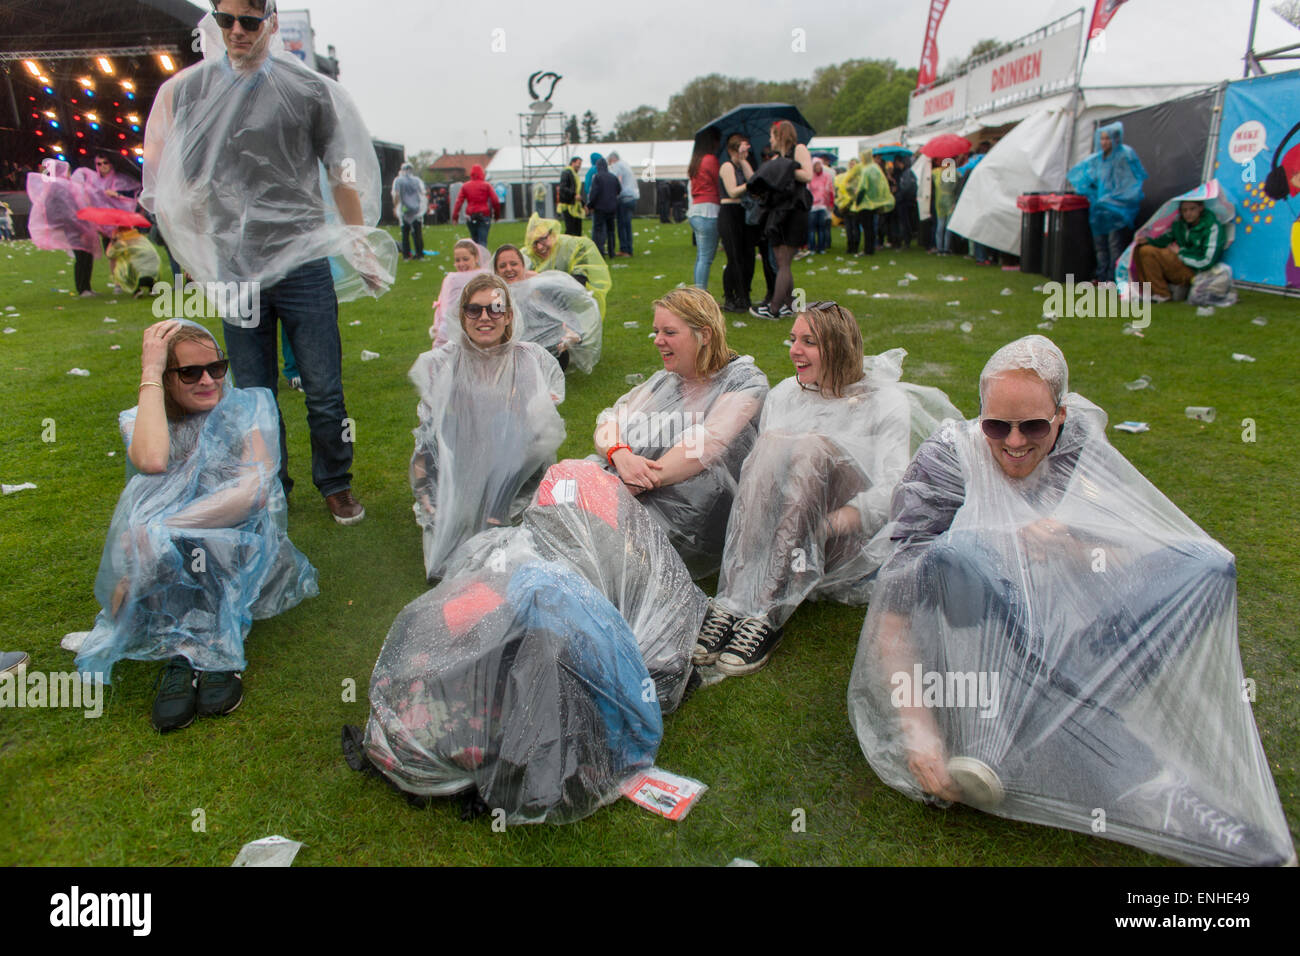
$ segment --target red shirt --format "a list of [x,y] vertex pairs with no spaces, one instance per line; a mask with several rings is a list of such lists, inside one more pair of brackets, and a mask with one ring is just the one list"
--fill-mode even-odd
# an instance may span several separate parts
[[692,203],[720,203],[719,175],[720,167],[718,158],[711,153],[702,158],[697,171],[690,181]]
[[501,212],[501,204],[493,187],[483,180],[471,180],[463,185],[459,193],[452,215],[453,223],[457,220],[463,203],[466,207],[467,216],[492,214],[499,219]]

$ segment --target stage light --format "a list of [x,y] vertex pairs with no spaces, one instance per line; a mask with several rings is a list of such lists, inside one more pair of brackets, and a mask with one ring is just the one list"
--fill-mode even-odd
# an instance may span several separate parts
[[106,57],[97,57],[97,63],[101,71],[111,76],[114,72],[113,63]]
[[86,148],[82,147],[83,148],[79,148],[79,154],[84,155],[88,152],[87,151]]
[[133,114],[128,114],[128,120],[133,124],[138,124],[140,121],[138,114],[131,113]]
[[47,110],[44,114],[47,117],[51,119],[55,118],[56,114],[52,111]]
[[97,114],[93,113],[86,113],[86,118],[93,122],[97,122],[98,118]]
[[54,92],[50,86],[45,86],[44,91],[46,94],[53,95]]
[[84,133],[81,131],[76,131],[76,133],[75,134],[77,138],[84,138]]
[[128,91],[134,91],[135,87],[132,81],[128,80],[122,80],[122,87]]
[[88,76],[78,78],[80,85],[89,89],[93,89],[94,84],[92,78]]
[[24,60],[23,63],[27,70],[35,77],[39,78],[42,76],[42,72],[36,62],[32,60]]
[[161,53],[159,56],[159,63],[164,71],[170,73],[176,71],[175,63],[169,55],[165,53]]

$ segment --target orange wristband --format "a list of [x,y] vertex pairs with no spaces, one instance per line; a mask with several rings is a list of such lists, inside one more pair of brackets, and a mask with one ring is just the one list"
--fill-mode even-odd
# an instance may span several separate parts
[[613,468],[612,455],[619,450],[631,450],[630,446],[623,444],[617,444],[608,450],[606,454],[607,461]]

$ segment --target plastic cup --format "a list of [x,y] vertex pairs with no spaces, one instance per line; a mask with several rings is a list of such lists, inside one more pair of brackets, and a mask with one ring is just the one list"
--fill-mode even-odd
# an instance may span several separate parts
[[1216,415],[1216,409],[1212,407],[1188,406],[1185,410],[1186,416],[1190,419],[1198,420],[1206,422],[1214,422]]

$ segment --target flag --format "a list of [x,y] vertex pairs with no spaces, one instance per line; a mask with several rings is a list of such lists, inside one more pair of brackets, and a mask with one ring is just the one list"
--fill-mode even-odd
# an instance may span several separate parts
[[1089,32],[1089,39],[1096,38],[1106,27],[1118,9],[1127,0],[1096,0]]
[[937,31],[949,0],[931,0],[925,35],[918,74],[917,89],[923,88],[933,83],[938,75]]

